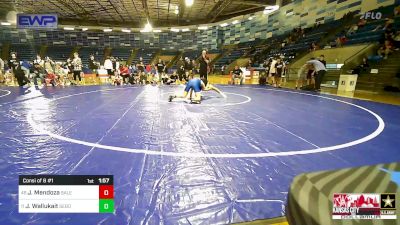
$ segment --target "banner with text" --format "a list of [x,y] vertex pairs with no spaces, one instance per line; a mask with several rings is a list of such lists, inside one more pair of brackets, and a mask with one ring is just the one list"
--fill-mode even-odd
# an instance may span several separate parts
[[17,14],[17,28],[26,29],[56,29],[58,24],[58,19],[57,14]]

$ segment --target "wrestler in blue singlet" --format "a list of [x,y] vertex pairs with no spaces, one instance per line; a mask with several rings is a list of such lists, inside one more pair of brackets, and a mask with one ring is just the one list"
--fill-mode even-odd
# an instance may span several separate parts
[[202,83],[201,79],[197,78],[192,78],[194,79],[190,79],[186,85],[185,90],[183,91],[188,92],[192,89],[195,93],[196,93],[200,92],[202,88],[201,87],[201,81]]

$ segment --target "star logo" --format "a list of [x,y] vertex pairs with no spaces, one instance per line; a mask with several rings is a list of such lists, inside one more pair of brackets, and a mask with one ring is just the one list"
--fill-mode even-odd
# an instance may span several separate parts
[[381,208],[390,209],[395,209],[395,194],[381,194]]
[[393,207],[392,204],[393,201],[394,203],[394,199],[390,199],[390,197],[391,196],[387,195],[387,198],[382,200],[385,204],[384,203],[384,207],[390,206],[388,207]]

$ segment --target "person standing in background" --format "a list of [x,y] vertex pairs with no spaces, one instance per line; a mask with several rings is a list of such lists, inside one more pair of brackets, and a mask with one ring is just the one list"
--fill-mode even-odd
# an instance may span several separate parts
[[21,65],[19,63],[14,65],[13,71],[14,75],[17,80],[19,86],[21,87],[25,87],[26,85],[30,85],[30,83],[29,79],[25,76],[25,72],[21,69]]
[[104,69],[108,70],[107,71],[109,81],[111,82],[111,78],[113,74],[113,64],[109,56],[107,56],[105,61],[104,62]]
[[275,76],[275,80],[274,87],[282,88],[281,87],[281,78],[283,73],[284,67],[285,66],[281,58],[278,58],[275,64],[275,70],[276,68]]
[[19,60],[17,58],[17,54],[14,52],[12,52],[11,55],[11,59],[9,59],[8,63],[8,67],[11,71],[12,73],[14,69],[17,65],[18,63],[19,65]]
[[38,86],[37,80],[38,78],[42,81],[41,82],[43,86],[45,83],[44,76],[45,78],[44,64],[44,60],[42,60],[40,55],[37,55],[35,60],[33,62],[33,77],[32,75],[33,81],[35,86]]
[[207,87],[208,81],[209,65],[210,61],[209,57],[207,55],[207,51],[203,49],[202,54],[199,60],[199,70],[200,78]]
[[176,64],[177,68],[178,81],[179,80],[181,82],[183,82],[184,78],[184,74],[185,72],[184,67],[185,63],[183,59],[183,57],[181,57]]
[[140,83],[145,84],[146,84],[146,82],[147,78],[145,72],[144,74],[145,69],[145,65],[144,64],[143,59],[144,58],[140,57],[138,62],[137,65],[138,74],[140,82]]
[[165,63],[163,62],[161,58],[159,58],[158,63],[156,65],[156,70],[157,68],[156,72],[158,75],[159,80],[161,84],[163,83],[163,79],[162,79],[164,75],[166,67]]
[[185,59],[184,66],[185,72],[185,76],[184,78],[186,82],[188,81],[189,77],[192,73],[193,66],[190,59],[187,56]]
[[72,60],[72,64],[74,68],[73,71],[73,75],[75,83],[76,86],[77,79],[78,77],[80,83],[81,81],[82,66],[82,62],[80,57],[79,59],[79,55],[76,51],[74,54],[74,59]]
[[97,74],[97,70],[99,69],[99,63],[95,61],[95,59],[94,55],[90,55],[89,62],[89,68],[93,73]]
[[275,67],[277,60],[276,62],[275,58],[272,58],[271,60],[269,71],[269,77],[271,77],[272,81],[273,86],[275,83],[275,79],[276,67]]

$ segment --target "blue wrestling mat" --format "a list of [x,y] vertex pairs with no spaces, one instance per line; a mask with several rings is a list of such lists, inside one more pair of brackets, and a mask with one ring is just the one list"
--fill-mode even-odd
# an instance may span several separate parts
[[[27,89],[0,87],[0,175],[2,184],[0,188],[0,225],[39,224],[171,224],[223,224],[284,216],[288,189],[293,177],[301,173],[400,161],[400,107],[391,105],[283,89],[271,89],[252,86],[238,87],[220,86],[227,96],[226,100],[214,92],[206,92],[201,104],[195,105],[182,101],[168,102],[168,95],[184,89],[180,86],[142,86],[138,87],[82,86],[82,87]],[[18,174],[105,174],[114,175],[115,214],[18,214]]]

